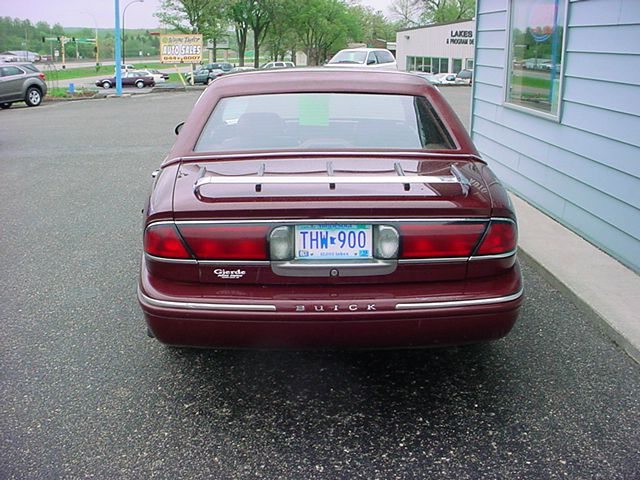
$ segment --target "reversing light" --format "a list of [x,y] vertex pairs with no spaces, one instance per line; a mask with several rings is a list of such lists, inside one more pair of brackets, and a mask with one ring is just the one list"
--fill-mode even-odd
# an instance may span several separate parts
[[399,247],[399,233],[394,227],[386,225],[376,225],[374,228],[374,257],[382,259],[392,259],[397,258]]
[[514,251],[517,245],[517,228],[515,223],[511,221],[497,220],[492,220],[487,232],[475,254],[476,255],[493,255],[506,253]]
[[187,259],[192,258],[183,243],[174,225],[165,225],[153,225],[147,228],[144,235],[144,251],[149,254],[157,257],[181,259]]
[[289,260],[293,258],[294,249],[293,242],[292,228],[288,226],[281,226],[273,229],[269,236],[269,242],[270,256],[271,260],[279,260],[277,261]]

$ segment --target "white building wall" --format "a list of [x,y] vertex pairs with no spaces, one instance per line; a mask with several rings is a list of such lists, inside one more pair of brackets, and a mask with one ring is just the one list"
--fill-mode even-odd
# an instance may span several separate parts
[[471,134],[484,159],[509,188],[633,269],[640,272],[640,0],[593,0],[568,2],[564,77],[559,119],[548,119],[505,106],[505,70],[508,58],[507,41],[509,0],[478,0],[476,60],[472,105]]
[[[462,68],[466,68],[467,60],[473,60],[474,51],[475,21],[468,21],[416,28],[397,32],[396,37],[397,48],[396,53],[396,58],[399,70],[406,70],[407,56],[423,57],[458,58],[463,60]],[[461,32],[471,32],[469,36]],[[451,61],[448,68],[452,68]]]

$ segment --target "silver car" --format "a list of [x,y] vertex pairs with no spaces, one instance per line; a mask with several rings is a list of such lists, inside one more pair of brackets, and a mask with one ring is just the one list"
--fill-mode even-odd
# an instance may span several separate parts
[[45,82],[45,75],[41,72],[32,63],[0,63],[0,108],[5,109],[10,108],[12,103],[24,101],[29,106],[37,106],[41,104],[43,99],[47,92],[47,86]]

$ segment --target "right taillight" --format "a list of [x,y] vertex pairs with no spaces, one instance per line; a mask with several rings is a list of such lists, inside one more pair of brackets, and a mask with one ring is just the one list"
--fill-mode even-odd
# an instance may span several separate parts
[[517,245],[517,228],[515,222],[504,220],[492,220],[488,228],[487,232],[474,255],[493,255],[506,253],[514,251]]
[[148,254],[157,257],[179,259],[188,259],[192,258],[185,246],[179,234],[174,225],[165,224],[159,225],[152,225],[147,228],[144,235],[144,251]]

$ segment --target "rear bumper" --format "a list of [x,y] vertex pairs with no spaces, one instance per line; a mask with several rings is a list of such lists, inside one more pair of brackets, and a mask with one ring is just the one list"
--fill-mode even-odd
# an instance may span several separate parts
[[469,343],[497,339],[507,334],[515,323],[523,297],[522,279],[518,264],[501,276],[458,282],[441,282],[413,284],[321,286],[261,286],[251,285],[225,286],[178,284],[149,276],[143,262],[138,297],[149,328],[158,340],[166,344],[228,348],[371,348],[412,347]]

